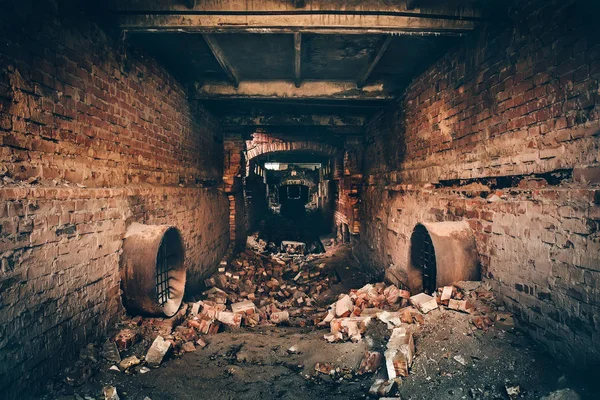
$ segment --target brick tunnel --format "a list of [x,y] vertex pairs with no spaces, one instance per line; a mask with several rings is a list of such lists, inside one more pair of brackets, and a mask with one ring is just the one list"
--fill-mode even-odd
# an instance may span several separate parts
[[600,397],[600,87],[600,5],[591,0],[256,0],[252,2],[183,0],[108,0],[103,2],[68,0],[0,0],[0,399],[313,399],[401,398],[406,399],[596,399]]

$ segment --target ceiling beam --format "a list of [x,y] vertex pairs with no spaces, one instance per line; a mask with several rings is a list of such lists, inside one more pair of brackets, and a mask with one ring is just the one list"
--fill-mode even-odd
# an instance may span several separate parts
[[222,32],[283,33],[303,32],[329,34],[363,34],[367,33],[380,34],[461,35],[474,29],[477,23],[483,21],[479,10],[474,5],[460,7],[447,5],[443,2],[433,2],[427,7],[421,7],[417,10],[407,10],[407,6],[412,6],[415,0],[404,2],[392,2],[388,0],[348,1],[320,1],[308,2],[304,8],[297,8],[296,1],[265,0],[250,2],[241,2],[237,0],[197,1],[192,11],[182,4],[155,0],[122,0],[115,3],[112,10],[116,15],[121,29],[135,31],[157,31]]
[[392,92],[381,82],[370,84],[361,89],[357,89],[355,81],[304,81],[298,89],[292,81],[243,81],[236,87],[224,82],[206,82],[202,84],[197,83],[191,97],[198,99],[257,99],[298,100],[375,100],[388,101],[394,98]]
[[357,88],[361,88],[364,86],[372,72],[375,68],[380,60],[387,49],[392,39],[392,36],[387,36],[384,41],[382,45],[379,49],[374,59],[368,66],[366,70],[363,74],[359,79],[357,83]]
[[211,35],[203,34],[203,37],[210,49],[212,53],[227,76],[230,81],[236,88],[239,86],[240,80],[238,74],[232,66],[227,60],[222,50]]
[[302,34],[299,32],[294,32],[294,46],[295,50],[294,69],[294,78],[295,85],[298,89],[301,84],[301,64],[302,48],[301,50],[302,42]]
[[242,115],[236,114],[224,116],[221,120],[222,126],[254,126],[258,127],[279,126],[314,126],[337,127],[342,127],[363,126],[366,121],[366,116],[358,115],[324,114],[303,114],[289,113],[285,114],[277,113],[274,114],[261,112]]

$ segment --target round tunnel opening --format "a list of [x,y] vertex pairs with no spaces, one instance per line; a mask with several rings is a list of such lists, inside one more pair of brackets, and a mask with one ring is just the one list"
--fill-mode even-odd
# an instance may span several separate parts
[[417,224],[411,237],[411,257],[412,265],[421,272],[422,280],[422,287],[424,292],[428,293],[432,293],[436,290],[437,268],[436,258],[434,245],[431,237],[426,227],[421,224]]

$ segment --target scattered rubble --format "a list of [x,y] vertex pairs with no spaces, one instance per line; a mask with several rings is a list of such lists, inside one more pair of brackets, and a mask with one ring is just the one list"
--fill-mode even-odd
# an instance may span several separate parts
[[105,400],[118,400],[120,399],[118,395],[117,390],[115,386],[106,386],[103,388],[103,392]]
[[[302,247],[295,244],[286,244],[286,254],[280,253],[267,255],[248,250],[221,263],[217,272],[205,281],[207,288],[200,299],[184,305],[174,317],[166,319],[134,317],[123,321],[117,334],[101,346],[101,356],[113,366],[109,369],[129,373],[151,373],[150,367],[158,368],[170,351],[174,357],[204,349],[209,345],[207,337],[225,329],[237,330],[243,327],[282,325],[301,327],[329,328],[330,332],[322,336],[329,342],[359,342],[364,338],[373,323],[384,324],[388,332],[380,348],[367,350],[358,365],[351,369],[337,367],[329,362],[316,362],[314,369],[317,374],[325,375],[336,381],[372,374],[378,378],[368,392],[378,396],[389,396],[394,387],[408,377],[415,357],[415,339],[420,333],[420,327],[430,315],[441,312],[456,312],[469,314],[473,329],[485,330],[495,324],[502,329],[512,329],[515,324],[512,314],[504,310],[495,300],[492,292],[481,282],[459,282],[441,288],[430,296],[424,293],[413,295],[406,289],[381,282],[369,284],[341,295],[328,307],[320,306],[321,297],[338,278],[325,268],[318,256],[294,254]],[[293,345],[285,352],[292,357],[300,354],[299,346]],[[233,358],[239,362],[247,362],[249,356],[237,351]],[[468,363],[459,353],[449,357],[464,366]],[[507,386],[506,391],[510,397],[512,389]],[[382,373],[387,375],[387,379],[379,379]],[[94,358],[93,350],[86,357]],[[144,357],[140,350],[147,351]]]
[[148,365],[154,367],[158,367],[161,363],[164,357],[169,350],[171,346],[171,342],[166,340],[162,336],[157,336],[147,353],[145,359]]

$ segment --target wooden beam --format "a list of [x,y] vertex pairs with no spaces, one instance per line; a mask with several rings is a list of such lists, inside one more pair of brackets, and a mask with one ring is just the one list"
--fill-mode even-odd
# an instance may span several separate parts
[[213,37],[207,34],[203,34],[203,38],[204,38],[211,51],[221,67],[233,85],[237,88],[240,82],[239,77],[235,70],[227,60],[220,47],[215,41]]
[[222,118],[221,123],[224,126],[254,126],[258,127],[265,126],[314,126],[337,127],[353,127],[363,126],[366,121],[366,116],[357,114],[350,115],[334,114],[311,114],[291,113],[272,113],[259,112],[250,114],[229,114]]
[[345,15],[347,16],[316,15],[310,14],[282,17],[278,15],[200,15],[184,14],[133,15],[127,14],[119,17],[120,28],[126,31],[151,32],[161,31],[166,32],[230,33],[290,34],[301,29],[302,33],[321,34],[349,35],[358,34],[385,34],[437,36],[462,36],[476,28],[476,23],[470,20],[434,19],[407,16]]
[[313,99],[333,101],[338,100],[363,100],[388,101],[393,99],[394,95],[385,83],[379,82],[368,85],[361,89],[357,89],[355,81],[304,81],[300,88],[296,88],[294,82],[290,81],[242,81],[237,88],[225,82],[206,82],[202,84],[196,84],[191,97],[204,100],[215,99],[262,99],[295,100]]
[[295,32],[294,35],[295,61],[294,59],[294,78],[295,86],[299,89],[301,82],[301,60],[302,52],[301,48],[302,44],[302,34],[299,32]]
[[180,31],[210,33],[220,32],[279,33],[291,34],[297,32],[328,34],[383,34],[462,35],[474,29],[477,23],[482,21],[480,10],[473,6],[455,7],[447,5],[443,2],[433,2],[427,7],[421,7],[416,11],[407,10],[413,3],[383,0],[312,2],[304,8],[296,8],[297,3],[293,1],[265,0],[250,2],[242,2],[238,0],[196,1],[193,11],[180,4],[156,0],[146,0],[126,1],[117,1],[112,11],[116,14],[119,25],[123,30],[142,31]]
[[382,45],[379,49],[374,59],[368,66],[366,70],[363,74],[361,78],[358,79],[357,86],[358,88],[362,88],[364,86],[372,72],[375,68],[378,63],[387,49],[392,39],[392,36],[387,36],[384,41]]

